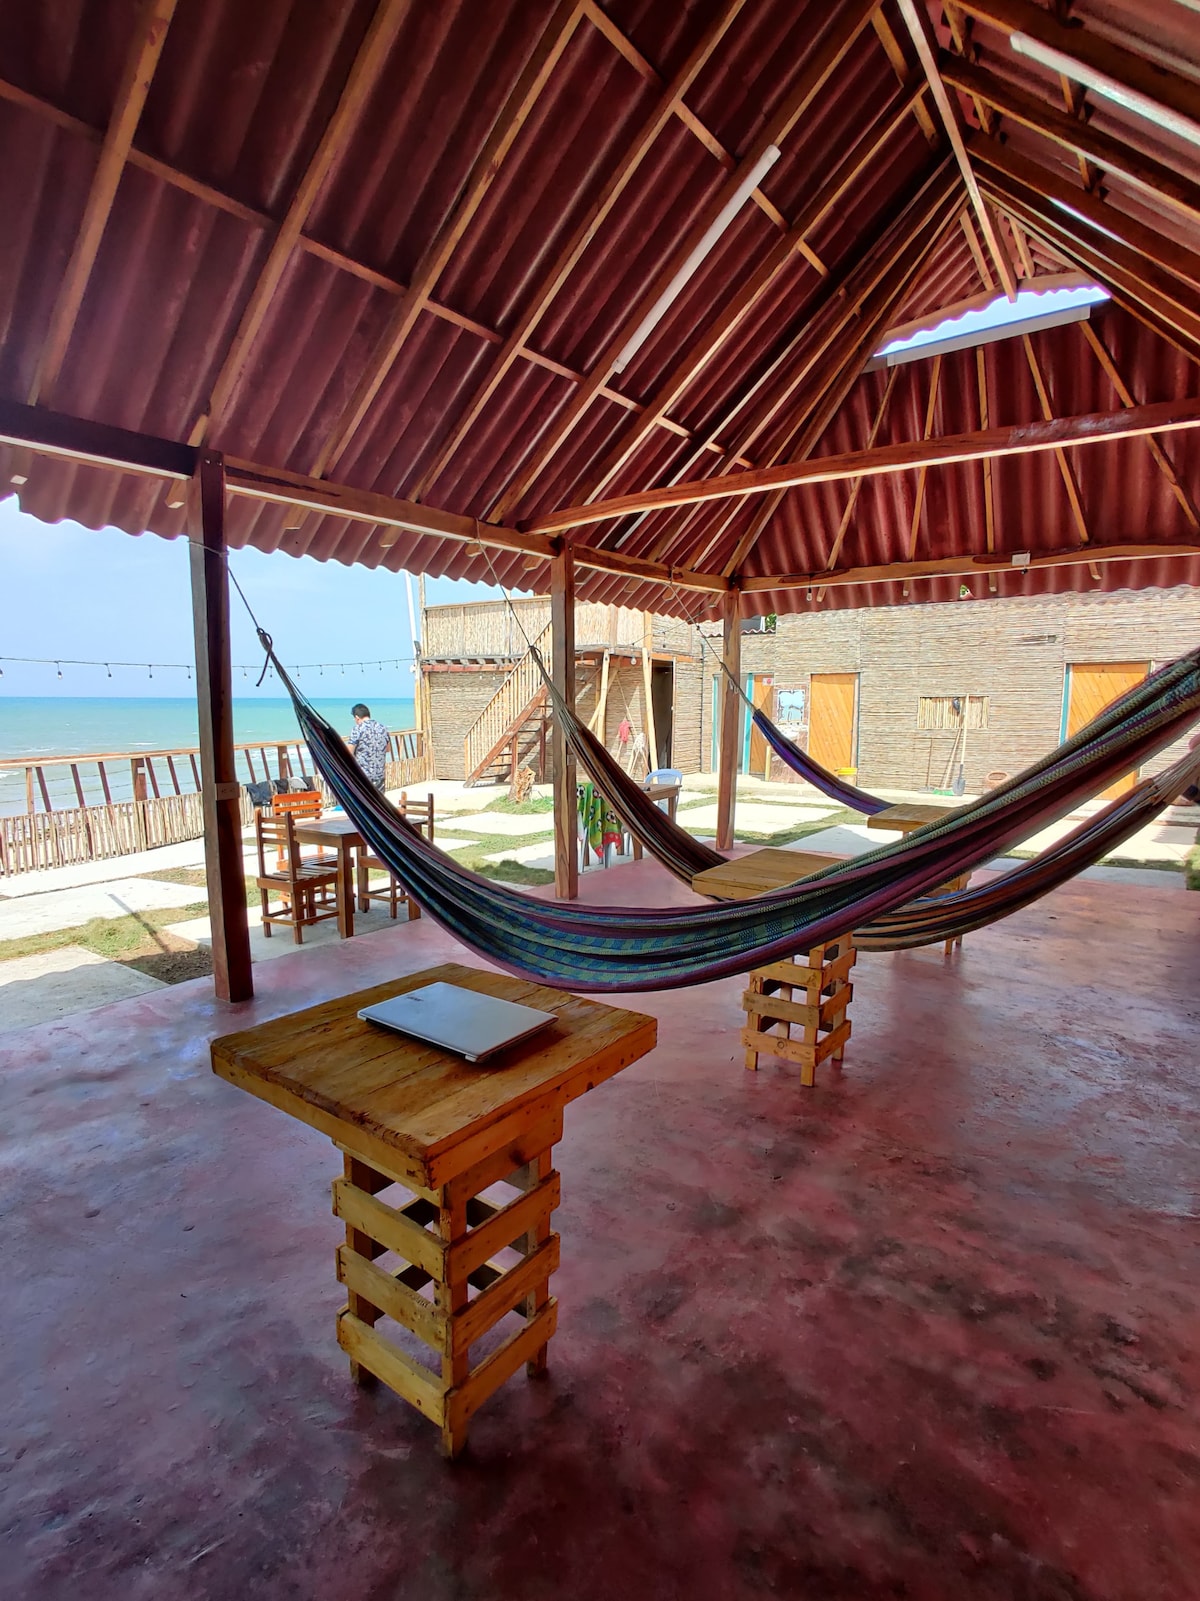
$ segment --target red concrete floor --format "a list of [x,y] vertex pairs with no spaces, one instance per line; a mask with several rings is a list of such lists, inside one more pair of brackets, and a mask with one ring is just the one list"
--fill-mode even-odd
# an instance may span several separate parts
[[[476,1418],[468,1457],[451,1467],[437,1457],[435,1429],[386,1391],[356,1391],[334,1339],[333,1149],[323,1138],[212,1077],[205,1045],[211,1034],[462,953],[428,921],[263,966],[251,1007],[220,1010],[198,982],[14,1037],[3,1060],[3,1436],[0,1440],[0,1587],[6,1597],[95,1601],[352,1597],[359,1601],[540,1601],[544,1598],[984,1598],[1006,1601],[1185,1601],[1200,1594],[1200,1274],[1199,896],[1082,881],[944,958],[939,951],[859,958],[846,1073],[806,1093],[782,1063],[747,1075],[736,1040],[739,981],[633,1000],[661,1019],[657,1052],[570,1108],[558,1162],[563,1178],[560,1322],[546,1382],[511,1381]],[[651,863],[589,877],[591,899],[685,900]]]

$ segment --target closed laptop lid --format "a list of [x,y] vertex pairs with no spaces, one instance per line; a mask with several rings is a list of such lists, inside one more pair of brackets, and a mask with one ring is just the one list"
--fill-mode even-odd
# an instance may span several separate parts
[[466,988],[438,981],[365,1008],[356,1014],[361,1018],[432,1043],[476,1061],[526,1037],[554,1019],[556,1015]]

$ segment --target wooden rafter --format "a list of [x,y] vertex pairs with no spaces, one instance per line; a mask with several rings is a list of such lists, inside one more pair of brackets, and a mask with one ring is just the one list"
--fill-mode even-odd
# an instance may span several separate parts
[[672,369],[643,411],[621,435],[579,495],[584,500],[595,498],[628,461],[650,432],[714,358],[786,267],[794,260],[804,236],[824,218],[893,137],[913,101],[924,91],[924,80],[906,85],[898,103],[873,125],[828,178],[791,227],[726,304],[717,317]]
[[[985,550],[989,555],[995,552],[995,512],[992,467],[990,458],[983,458],[981,463],[984,509]],[[990,428],[990,406],[987,379],[985,347],[976,346],[975,356],[980,428],[985,431]],[[996,583],[993,576],[988,583],[992,593],[996,592]]]
[[[828,570],[835,569],[852,521],[860,491],[865,480],[860,476],[851,480],[849,496],[835,538],[832,543],[826,565]],[[869,432],[865,448],[872,449],[876,444],[900,371],[897,366],[889,369],[883,393]]]
[[560,0],[517,82],[503,106],[451,212],[420,259],[409,284],[373,352],[351,398],[313,465],[318,477],[339,460],[358,431],[426,305],[434,287],[490,189],[583,16],[582,0]]
[[742,158],[696,217],[644,291],[617,326],[585,380],[547,428],[528,458],[490,509],[488,516],[502,520],[509,516],[586,413],[638,325],[678,275],[714,221],[768,149],[784,141],[866,25],[879,0],[853,0],[834,25],[827,29],[807,60],[796,85],[758,131]]
[[976,178],[966,146],[960,111],[952,100],[938,69],[937,48],[922,0],[897,0],[901,16],[908,30],[929,84],[932,98],[952,148],[977,221],[1001,284],[1010,300],[1016,297],[1016,281]]
[[[660,73],[596,0],[584,0],[584,11],[587,18],[645,81],[659,85],[664,82]],[[707,124],[680,98],[672,113],[717,160],[724,170],[731,170],[738,160]],[[777,228],[785,228],[788,222],[779,208],[757,187],[749,198]],[[812,257],[811,261],[818,271],[824,270],[819,258]]]
[[843,569],[832,573],[822,570],[747,577],[739,585],[744,593],[785,590],[818,586],[869,585],[881,583],[908,583],[925,578],[977,576],[981,573],[1064,567],[1076,565],[1098,566],[1108,563],[1200,556],[1200,543],[1162,545],[1129,543],[1094,547],[1080,551],[1032,551],[1018,569],[1009,557],[949,557],[909,563],[899,562]]
[[1096,239],[1055,208],[1047,206],[1042,198],[1004,180],[991,179],[988,186],[1011,215],[1015,213],[1029,232],[1108,291],[1116,303],[1191,360],[1200,364],[1200,315],[1192,316],[1180,309],[1154,287],[1144,261],[1114,241]]
[[[858,324],[847,331],[853,342],[838,358],[839,365],[828,364],[816,387],[820,398],[805,412],[803,425],[798,434],[793,430],[779,445],[774,459],[808,460],[878,346],[881,335],[947,228],[953,224],[958,210],[958,197],[952,197],[929,221],[925,229],[918,229],[909,239],[906,251],[897,267],[861,305]],[[728,578],[738,573],[787,493],[784,488],[767,495],[722,570]],[[737,511],[736,503],[716,534],[720,538]]]
[[960,9],[1007,34],[1019,32],[1095,70],[1128,89],[1175,112],[1200,127],[1200,84],[1182,73],[1169,71],[1136,52],[1084,26],[1065,25],[1051,12],[1029,0],[955,0]]
[[[1200,515],[1170,458],[1158,440],[1152,435],[1146,435],[1146,444],[1158,468],[1195,531],[1200,534]],[[1132,394],[1106,345],[1089,321],[1083,321],[1079,326],[1086,341],[1115,390],[1123,405],[1130,407],[1136,404]]]
[[961,216],[961,226],[981,281],[986,289],[991,293],[995,292],[996,284],[984,253],[970,212],[965,209]]
[[[864,322],[869,326],[871,298],[883,283],[889,283],[888,305],[899,304],[897,279],[903,275],[905,258],[923,248],[919,243],[948,199],[953,176],[946,159],[929,174],[907,201],[862,241],[858,253],[822,291],[816,302],[809,306],[801,323],[710,429],[707,439],[725,438],[725,452],[713,468],[715,476],[731,469],[735,452],[741,455],[803,390],[807,399],[793,415],[793,432],[805,426],[809,413],[846,363],[855,361]],[[662,556],[680,540],[693,518],[687,511],[669,521],[652,546],[651,555]],[[699,457],[694,451],[671,477],[681,482]],[[709,550],[724,530],[717,527],[702,548]],[[782,371],[789,375],[777,390],[769,389]],[[745,412],[745,417],[729,437],[736,418]],[[786,446],[780,444],[773,459],[778,460]]]
[[1171,238],[1094,195],[1054,171],[1024,157],[997,141],[978,136],[971,143],[972,153],[978,163],[1034,190],[1060,207],[1069,207],[1094,227],[1167,270],[1194,292],[1183,304],[1195,303],[1195,295],[1200,295],[1200,256]]
[[569,507],[543,518],[532,531],[548,535],[644,510],[763,493],[804,484],[841,481],[859,475],[887,475],[927,466],[940,466],[992,457],[1036,453],[1200,427],[1200,398],[1186,397],[1113,412],[1095,413],[946,436],[924,442],[911,441],[809,461],[794,462],[649,490],[585,506]]
[[1194,220],[1200,220],[1200,185],[1183,173],[1151,158],[1130,145],[992,73],[943,55],[940,59],[945,80],[954,87],[977,94],[1000,113],[1095,166],[1123,178],[1153,198],[1179,210]]
[[200,444],[221,421],[235,393],[250,352],[312,208],[332,166],[344,148],[375,85],[411,5],[411,0],[381,0],[360,46],[335,109],[278,228],[204,408],[188,438],[191,444]]
[[[872,26],[899,82],[906,83],[910,75],[910,68],[895,33],[881,8],[872,15]],[[939,136],[936,125],[922,99],[913,102],[912,112],[929,144],[936,146]]]
[[[911,562],[915,559],[924,504],[929,467],[924,464],[918,471],[916,490],[910,523],[908,553],[907,559]],[[940,353],[934,356],[932,363],[930,385],[922,438],[928,441],[933,435],[933,427],[940,385],[943,358]]]
[[60,374],[136,131],[177,0],[146,0],[140,10],[82,218],[55,304],[28,397],[30,403],[49,402]]
[[413,489],[413,499],[422,499],[461,446],[586,249],[627,188],[664,128],[677,114],[683,98],[745,4],[745,0],[730,0],[669,85],[560,253],[538,283],[526,309],[508,335],[461,416],[442,441],[434,457]]
[[[1077,478],[1064,448],[1056,448],[1054,455],[1067,495],[1076,529],[1081,545],[1089,545],[1091,541]],[[1054,410],[1044,374],[1033,347],[1031,337],[1026,333],[1021,336],[1024,351],[1044,419],[1050,422],[1054,417]],[[1093,569],[1092,576],[1098,580],[1098,571]]]

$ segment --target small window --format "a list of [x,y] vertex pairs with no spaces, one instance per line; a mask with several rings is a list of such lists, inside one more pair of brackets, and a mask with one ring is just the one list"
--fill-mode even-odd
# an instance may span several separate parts
[[989,720],[989,697],[981,695],[959,696],[919,697],[917,726],[919,730],[960,730],[965,726],[968,730],[987,728]]

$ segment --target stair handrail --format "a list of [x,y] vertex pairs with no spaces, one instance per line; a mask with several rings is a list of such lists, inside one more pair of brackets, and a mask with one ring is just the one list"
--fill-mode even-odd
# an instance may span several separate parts
[[[464,776],[469,783],[480,764],[502,739],[509,728],[528,707],[543,686],[542,676],[531,650],[526,650],[482,710],[464,738]],[[548,622],[533,642],[533,646],[544,659],[549,648],[552,635],[552,623]]]

